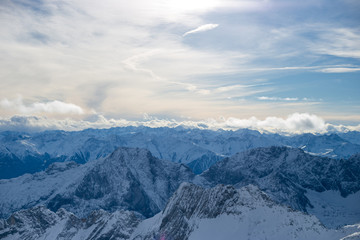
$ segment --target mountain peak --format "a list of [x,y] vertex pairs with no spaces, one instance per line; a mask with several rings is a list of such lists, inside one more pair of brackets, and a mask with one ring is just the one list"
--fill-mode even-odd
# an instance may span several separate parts
[[168,239],[266,239],[299,239],[305,239],[302,234],[311,239],[328,239],[334,232],[328,232],[316,218],[277,204],[274,202],[256,186],[250,185],[237,189],[229,185],[218,185],[213,188],[206,189],[190,183],[186,183],[181,185],[171,198],[163,211],[151,219],[146,220],[137,227],[132,236],[135,239],[161,239],[161,237]]
[[[240,187],[250,183],[256,184],[258,186],[278,202],[290,206],[294,209],[306,212],[314,207],[306,191],[311,191],[321,193],[331,191],[341,197],[345,197],[360,190],[360,159],[358,154],[346,160],[339,160],[316,156],[311,155],[300,149],[285,147],[270,147],[268,148],[259,148],[239,153],[229,158],[226,158],[218,162],[198,177],[196,181],[213,186],[220,184],[231,184]],[[319,214],[327,214],[326,209],[320,210]]]
[[147,217],[153,216],[162,209],[171,195],[183,181],[191,181],[194,176],[190,169],[180,164],[158,159],[152,156],[148,150],[137,148],[119,148],[106,158],[94,160],[82,165],[78,165],[73,162],[55,163],[45,171],[34,174],[29,174],[13,179],[0,181],[0,192],[7,193],[0,195],[0,216],[7,217],[12,212],[42,204],[46,206],[53,211],[63,208],[79,216],[84,217],[92,211],[101,208],[111,212],[121,209],[136,211]]

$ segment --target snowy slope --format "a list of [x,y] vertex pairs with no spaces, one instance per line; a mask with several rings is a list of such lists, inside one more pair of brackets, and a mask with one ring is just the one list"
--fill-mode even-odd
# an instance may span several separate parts
[[342,133],[338,133],[339,136],[344,139],[352,143],[360,145],[360,132],[356,131],[350,131],[348,132]]
[[[231,184],[240,187],[250,183],[257,185],[268,194],[273,199],[292,208],[306,212],[317,206],[315,199],[321,197],[310,193],[312,192],[321,193],[332,192],[332,196],[337,198],[337,202],[341,201],[345,204],[347,200],[351,198],[353,202],[360,202],[360,195],[355,193],[359,192],[360,188],[360,154],[356,155],[346,160],[338,160],[310,155],[299,149],[283,147],[271,147],[269,148],[259,148],[236,154],[230,158],[226,158],[218,162],[209,169],[196,178],[195,182],[200,184],[212,186],[219,184]],[[360,222],[360,215],[358,211],[358,207],[336,214],[329,218],[326,208],[317,207],[313,212],[315,214],[329,226],[338,226]],[[328,201],[329,208],[337,208],[334,201]]]
[[5,217],[16,211],[39,205],[44,205],[55,212],[62,207],[80,216],[84,216],[97,209],[112,211],[119,209],[134,210],[148,217],[153,215],[162,209],[171,195],[183,181],[191,181],[194,176],[190,169],[184,165],[154,158],[148,150],[133,148],[119,148],[106,158],[92,161],[80,166],[73,162],[57,163],[52,165],[45,171],[31,175],[27,174],[20,177],[6,180],[0,180],[0,216]]
[[305,214],[277,204],[255,186],[249,185],[239,189],[229,186],[219,185],[210,189],[205,189],[189,183],[183,183],[170,200],[166,207],[163,211],[152,218],[144,220],[132,234],[132,238],[137,239],[173,239],[178,240],[195,239],[227,239],[231,240],[240,239],[311,239],[325,239],[323,240],[339,239],[353,233],[343,230],[331,230],[327,229],[320,223],[316,217]]
[[[333,134],[319,135],[309,134],[305,134],[292,136],[288,138],[284,136],[281,141],[284,145],[288,145],[296,148],[300,148],[307,152],[311,153],[315,155],[324,156],[334,158],[347,158],[354,154],[359,152],[359,146],[357,142],[353,143],[341,137],[337,134]],[[346,136],[351,136],[346,134],[341,135],[351,140]]]

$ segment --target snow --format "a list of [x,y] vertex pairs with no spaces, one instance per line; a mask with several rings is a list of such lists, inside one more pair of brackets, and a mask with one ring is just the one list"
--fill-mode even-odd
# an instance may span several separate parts
[[347,198],[342,197],[338,191],[329,191],[319,192],[308,190],[306,196],[310,201],[314,208],[307,208],[308,212],[318,217],[322,223],[329,227],[333,228],[359,222],[360,224],[360,191],[357,192],[346,197]]
[[144,236],[152,232],[156,232],[160,227],[162,219],[163,216],[161,212],[150,218],[146,219],[141,222],[140,223],[134,231],[131,236],[131,239],[134,238],[136,239],[137,236]]
[[[201,239],[214,240],[223,239],[230,240],[247,239],[268,240],[289,239],[306,240],[310,239],[325,240],[338,239],[342,234],[334,230],[330,231],[313,225],[305,220],[301,219],[289,219],[290,217],[280,212],[274,211],[268,211],[270,209],[258,208],[247,213],[244,213],[243,216],[231,215],[221,215],[213,219],[198,219],[194,220],[197,224],[197,228],[193,231],[189,237],[189,240],[197,240]],[[300,222],[293,223],[298,220]]]
[[[56,171],[51,174],[44,172],[37,173],[33,175],[27,174],[20,177],[6,180],[0,180],[0,192],[2,193],[0,196],[0,211],[1,215],[8,215],[15,210],[26,208],[28,206],[32,206],[41,205],[46,203],[40,199],[48,199],[54,197],[54,196],[72,188],[74,183],[79,182],[84,175],[87,169],[91,164],[88,165],[76,166],[71,167],[64,171]],[[59,169],[61,169],[65,166],[72,163],[67,162],[65,163],[57,163],[53,166],[60,166]]]

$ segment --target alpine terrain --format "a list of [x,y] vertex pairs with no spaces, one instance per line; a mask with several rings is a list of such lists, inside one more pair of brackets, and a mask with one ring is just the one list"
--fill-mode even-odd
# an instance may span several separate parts
[[[20,168],[18,175],[26,164],[37,166],[41,165],[46,170],[23,174],[14,178],[0,179],[0,239],[70,239],[74,240],[83,239],[174,239],[178,240],[201,239],[360,239],[360,153],[346,156],[356,151],[356,143],[349,143],[358,136],[352,132],[347,141],[337,135],[304,135],[285,136],[261,133],[249,130],[235,131],[206,131],[183,129],[116,128],[107,130],[87,130],[73,133],[58,131],[43,132],[27,135],[11,132],[2,133],[1,157],[7,173],[12,168]],[[329,155],[314,151],[315,146],[332,147],[339,146]],[[133,145],[144,145],[150,149],[126,146]],[[348,157],[334,156],[335,152]],[[195,161],[188,156],[196,156]],[[196,167],[202,170],[197,172]]]
[[16,177],[26,173],[34,173],[46,169],[52,162],[73,161],[82,164],[89,161],[107,156],[119,147],[136,147],[148,149],[156,158],[187,164],[197,175],[207,169],[217,161],[243,151],[259,147],[282,146],[290,146],[296,148],[301,148],[305,151],[315,155],[331,157],[336,159],[347,158],[356,153],[360,152],[360,137],[353,132],[345,133],[340,136],[334,133],[321,135],[309,134],[302,134],[289,136],[259,132],[254,130],[242,129],[236,131],[188,129],[182,127],[170,128],[126,127],[107,129],[89,129],[75,132],[55,131],[49,131],[32,133],[8,131],[0,133],[0,179]]

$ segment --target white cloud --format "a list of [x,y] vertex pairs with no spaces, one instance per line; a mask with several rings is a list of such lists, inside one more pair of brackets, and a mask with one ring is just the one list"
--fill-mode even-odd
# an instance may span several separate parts
[[[300,98],[292,97],[287,97],[283,98],[279,97],[272,97],[262,96],[257,98],[259,99],[257,100],[272,101],[298,101],[299,99]],[[306,98],[302,99],[305,100],[305,99]]]
[[183,34],[183,37],[187,36],[187,35],[196,33],[208,31],[218,27],[220,25],[218,24],[204,24],[206,25],[202,25],[198,27]]
[[84,112],[82,108],[76,105],[71,103],[67,103],[60,101],[54,100],[56,101],[42,102],[37,102],[27,105],[24,104],[22,99],[23,98],[19,97],[18,98],[12,101],[6,98],[0,101],[0,106],[11,111],[14,111],[23,114],[36,114],[40,113],[61,114],[83,114]]
[[360,68],[349,68],[339,67],[335,67],[333,68],[328,68],[320,69],[319,72],[328,73],[340,73],[355,72],[360,71]]
[[70,131],[81,130],[89,128],[96,128],[98,129],[105,128],[131,126],[145,126],[154,128],[161,127],[176,127],[180,126],[192,128],[196,128],[214,130],[222,129],[227,130],[235,130],[245,128],[256,130],[263,132],[270,132],[282,134],[320,133],[325,133],[328,131],[338,131],[343,132],[350,131],[360,131],[360,125],[355,126],[335,125],[327,123],[321,118],[315,115],[306,113],[294,113],[285,118],[277,117],[268,117],[263,120],[253,117],[247,119],[229,118],[222,118],[217,120],[213,119],[198,121],[187,120],[179,121],[172,119],[161,119],[144,114],[144,119],[139,121],[131,121],[124,119],[119,119],[107,118],[101,115],[95,115],[89,120],[75,120],[71,119],[57,120],[45,117],[23,116],[15,116],[11,118],[0,118],[0,131],[8,130],[25,131],[37,131],[57,129]]

